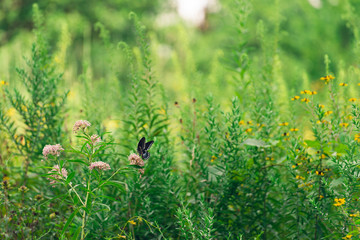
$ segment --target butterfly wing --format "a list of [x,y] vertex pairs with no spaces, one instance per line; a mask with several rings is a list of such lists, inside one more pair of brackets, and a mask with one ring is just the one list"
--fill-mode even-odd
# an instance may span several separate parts
[[144,153],[142,155],[143,160],[147,160],[150,156],[150,153],[148,151],[144,151]]
[[150,149],[149,148],[153,145],[154,141],[150,141],[146,143],[145,146],[144,150],[146,151]]
[[145,149],[145,137],[142,137],[139,142],[137,148],[137,150],[140,156],[142,156],[143,153]]

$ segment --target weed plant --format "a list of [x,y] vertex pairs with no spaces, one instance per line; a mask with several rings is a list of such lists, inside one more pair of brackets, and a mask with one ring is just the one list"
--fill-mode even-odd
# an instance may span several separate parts
[[[311,83],[305,73],[300,89],[290,89],[285,71],[294,62],[286,60],[282,39],[287,37],[280,29],[284,23],[281,1],[275,1],[273,18],[269,21],[259,20],[251,26],[256,7],[250,0],[226,1],[225,8],[233,22],[233,45],[223,53],[216,53],[224,59],[211,62],[215,69],[204,74],[195,60],[184,26],[176,27],[180,41],[174,40],[174,49],[184,49],[170,54],[168,67],[176,73],[173,79],[187,81],[181,86],[183,95],[171,94],[174,90],[162,79],[171,76],[159,67],[162,62],[155,49],[159,40],[155,33],[148,31],[135,13],[129,14],[135,41],[116,42],[105,24],[99,22],[94,25],[95,32],[99,33],[107,64],[101,77],[91,73],[91,38],[87,29],[84,34],[83,71],[70,91],[64,91],[67,63],[60,64],[56,59],[65,58],[67,45],[71,42],[65,26],[60,37],[66,42],[54,50],[46,34],[45,19],[37,5],[33,5],[34,41],[29,59],[25,59],[26,67],[18,69],[19,82],[1,80],[0,85],[0,136],[2,140],[0,156],[1,183],[0,200],[0,239],[349,239],[360,239],[359,182],[360,107],[356,88],[360,74],[358,58],[354,57],[351,65],[325,54],[322,66]],[[353,3],[349,0],[342,2],[343,19],[355,37],[351,51],[356,57],[359,53],[358,18]],[[143,138],[154,142],[148,159],[138,151],[139,140]],[[206,86],[215,83],[224,88],[209,94]],[[71,106],[74,94],[80,94],[81,105]]]

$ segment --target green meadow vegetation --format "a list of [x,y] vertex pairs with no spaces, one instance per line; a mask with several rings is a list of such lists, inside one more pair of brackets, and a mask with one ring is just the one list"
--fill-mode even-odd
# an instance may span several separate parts
[[356,0],[289,1],[285,0],[218,0],[215,8],[206,10],[205,22],[197,26],[188,23],[176,15],[172,1],[137,0],[75,1],[54,0],[23,1],[1,0],[0,7],[0,239],[264,239],[360,239],[360,2]]

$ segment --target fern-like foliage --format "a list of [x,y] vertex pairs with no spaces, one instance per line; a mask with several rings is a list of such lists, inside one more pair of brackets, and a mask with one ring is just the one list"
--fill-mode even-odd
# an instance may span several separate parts
[[61,143],[62,139],[62,124],[64,119],[62,115],[67,93],[59,95],[58,90],[58,85],[62,78],[62,74],[57,73],[56,66],[52,61],[52,57],[50,55],[43,25],[44,21],[43,17],[37,5],[35,3],[33,8],[36,40],[31,49],[31,59],[26,59],[27,69],[17,69],[18,74],[22,84],[26,91],[26,94],[15,88],[13,91],[6,89],[5,94],[11,108],[17,112],[21,118],[20,122],[24,125],[24,129],[20,128],[13,118],[6,114],[4,109],[0,113],[0,123],[1,129],[5,131],[13,142],[17,150],[17,154],[26,159],[24,176],[26,176],[28,167],[32,162],[36,162],[41,154],[44,145],[51,144]]

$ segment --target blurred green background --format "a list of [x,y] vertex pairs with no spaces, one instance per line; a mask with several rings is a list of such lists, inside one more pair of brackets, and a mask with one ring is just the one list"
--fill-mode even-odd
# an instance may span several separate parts
[[[321,92],[318,79],[325,74],[324,55],[328,54],[331,60],[330,70],[334,74],[350,66],[358,66],[359,62],[355,46],[358,18],[354,13],[360,9],[360,1],[316,0],[257,0],[249,1],[251,5],[250,14],[245,27],[238,23],[240,14],[236,8],[237,0],[209,1],[208,7],[190,17],[205,15],[204,20],[195,24],[179,16],[179,9],[187,3],[193,11],[196,4],[191,1],[118,0],[96,1],[72,1],[54,0],[48,1],[2,0],[0,10],[0,79],[6,81],[15,87],[18,80],[15,68],[24,66],[23,56],[29,56],[34,37],[32,33],[32,4],[37,2],[46,19],[46,27],[54,60],[58,65],[58,70],[65,73],[61,89],[70,90],[69,103],[71,116],[76,119],[85,106],[82,100],[85,96],[96,99],[95,103],[100,119],[116,120],[116,113],[123,109],[122,95],[126,95],[129,88],[128,66],[123,52],[116,47],[119,41],[124,41],[136,48],[134,28],[128,17],[129,12],[134,11],[146,26],[151,43],[151,51],[155,75],[170,103],[177,101],[190,101],[192,97],[204,98],[210,91],[225,108],[229,103],[229,96],[240,95],[245,98],[246,89],[233,79],[239,74],[236,70],[237,48],[246,52],[252,64],[252,71],[257,71],[256,67],[261,67],[266,58],[271,62],[275,76],[272,81],[278,81],[275,85],[281,96],[287,98],[304,88],[310,88]],[[116,122],[106,123],[116,127]],[[262,47],[268,49],[263,52]],[[89,88],[84,88],[85,83]]]

